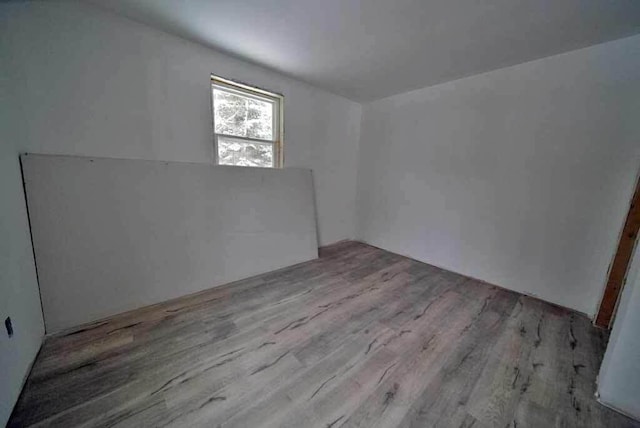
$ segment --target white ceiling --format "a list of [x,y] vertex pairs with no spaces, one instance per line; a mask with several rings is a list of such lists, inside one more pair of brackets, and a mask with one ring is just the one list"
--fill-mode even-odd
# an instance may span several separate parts
[[279,71],[357,101],[368,101],[414,89],[519,63],[631,35],[640,32],[640,0],[244,0],[92,0],[100,6],[158,28]]

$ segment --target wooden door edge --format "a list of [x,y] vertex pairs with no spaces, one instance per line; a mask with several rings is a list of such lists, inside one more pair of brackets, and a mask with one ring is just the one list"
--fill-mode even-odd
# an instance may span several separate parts
[[612,262],[607,276],[607,280],[597,313],[594,319],[594,326],[605,328],[610,328],[626,278],[632,256],[638,240],[637,239],[640,226],[640,177],[637,177],[635,189],[630,202],[629,207]]

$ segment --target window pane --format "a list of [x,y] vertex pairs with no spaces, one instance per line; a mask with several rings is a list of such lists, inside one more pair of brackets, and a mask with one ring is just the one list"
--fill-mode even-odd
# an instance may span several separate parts
[[214,98],[214,120],[216,133],[230,135],[268,140],[273,140],[273,104],[269,102],[242,96],[216,88],[213,89]]
[[272,125],[273,127],[273,107],[272,103],[257,100],[253,99],[249,99],[248,104],[247,129],[247,137],[259,139],[273,140]]
[[218,137],[218,160],[221,165],[253,166],[262,167],[273,167],[273,143],[263,143],[223,137]]

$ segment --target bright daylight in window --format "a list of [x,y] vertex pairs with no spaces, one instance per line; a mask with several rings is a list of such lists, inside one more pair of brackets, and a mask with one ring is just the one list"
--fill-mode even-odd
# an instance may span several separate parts
[[282,96],[212,76],[212,92],[214,120],[214,141],[216,153],[216,163],[222,165],[229,165],[263,167],[282,167]]

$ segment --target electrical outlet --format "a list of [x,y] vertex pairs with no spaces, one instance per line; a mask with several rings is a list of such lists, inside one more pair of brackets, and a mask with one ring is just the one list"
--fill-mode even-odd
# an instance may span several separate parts
[[12,337],[14,333],[12,322],[10,317],[7,317],[4,323],[7,331],[8,337]]

